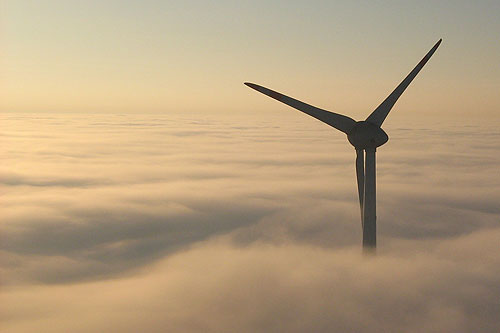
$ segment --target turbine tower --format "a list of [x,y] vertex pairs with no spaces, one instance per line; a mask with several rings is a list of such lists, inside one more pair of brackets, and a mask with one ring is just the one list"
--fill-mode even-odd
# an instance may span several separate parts
[[441,43],[441,38],[407,76],[381,104],[363,121],[357,121],[347,116],[327,111],[313,106],[256,84],[245,82],[246,85],[268,96],[303,112],[345,133],[349,142],[353,145],[356,151],[356,171],[363,235],[363,251],[368,252],[374,252],[376,245],[376,148],[388,142],[388,136],[381,127],[388,114],[398,99],[434,53]]

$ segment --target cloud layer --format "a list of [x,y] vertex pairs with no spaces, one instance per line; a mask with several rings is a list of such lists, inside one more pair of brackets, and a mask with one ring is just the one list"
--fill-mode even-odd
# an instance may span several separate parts
[[361,229],[354,174],[354,154],[344,136],[315,121],[299,116],[253,120],[239,118],[94,115],[3,115],[0,179],[3,188],[1,237],[2,279],[2,316],[7,333],[30,331],[37,327],[56,332],[121,331],[211,331],[325,331],[377,331],[440,332],[497,331],[500,293],[500,223],[500,179],[494,176],[500,163],[499,132],[492,124],[477,126],[455,126],[448,124],[386,124],[391,141],[378,152],[378,204],[379,257],[362,259],[360,252]]

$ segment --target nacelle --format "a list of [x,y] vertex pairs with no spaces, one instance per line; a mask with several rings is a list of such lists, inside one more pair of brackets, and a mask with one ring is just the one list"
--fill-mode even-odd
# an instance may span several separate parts
[[389,139],[387,134],[381,128],[374,124],[366,121],[358,121],[352,130],[347,136],[350,143],[357,149],[367,149],[371,148],[373,149],[382,145],[386,143]]

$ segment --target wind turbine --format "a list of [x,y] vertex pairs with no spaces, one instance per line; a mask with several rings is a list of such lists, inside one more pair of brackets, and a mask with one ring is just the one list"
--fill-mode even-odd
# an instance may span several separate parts
[[381,127],[388,114],[398,99],[434,53],[441,43],[441,38],[407,76],[381,104],[363,121],[357,121],[347,116],[327,111],[305,103],[272,90],[256,84],[245,82],[244,84],[268,96],[303,112],[345,133],[349,142],[353,145],[356,151],[356,171],[363,235],[363,248],[365,252],[374,252],[376,244],[376,148],[388,142],[388,136]]

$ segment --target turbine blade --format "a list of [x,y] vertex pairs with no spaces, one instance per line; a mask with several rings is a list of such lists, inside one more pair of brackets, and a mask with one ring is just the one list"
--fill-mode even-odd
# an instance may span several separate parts
[[365,178],[364,171],[364,150],[360,149],[356,149],[356,174],[357,178],[358,194],[360,206],[361,215],[362,227],[364,226],[363,221],[363,211],[364,189],[364,176]]
[[337,129],[345,133],[349,133],[354,126],[356,121],[349,117],[324,110],[305,103],[272,90],[256,84],[245,82],[244,84],[270,97],[288,105],[305,113]]
[[416,66],[408,75],[395,89],[370,115],[366,120],[380,127],[384,121],[390,111],[398,99],[427,62],[437,49],[441,43],[442,39],[440,39]]

